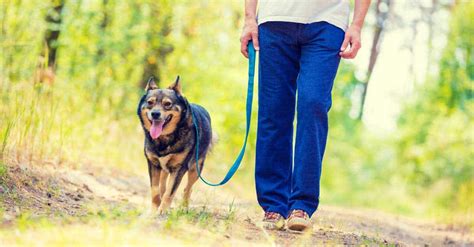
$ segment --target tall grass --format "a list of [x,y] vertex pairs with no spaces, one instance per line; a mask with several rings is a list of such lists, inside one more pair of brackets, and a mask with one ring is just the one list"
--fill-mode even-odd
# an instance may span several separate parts
[[[109,114],[106,109],[95,108],[98,114],[92,114],[86,109],[92,107],[93,103],[73,100],[83,96],[80,91],[66,93],[53,85],[25,83],[17,83],[10,87],[9,91],[2,91],[3,104],[0,108],[2,116],[0,123],[2,150],[2,156],[13,156],[20,160],[26,159],[30,161],[37,160],[50,160],[55,163],[85,161],[93,157],[93,161],[103,165],[112,162],[111,166],[116,166],[122,168],[134,166],[131,160],[139,160],[138,155],[140,148],[131,148],[131,146],[139,147],[141,134],[134,115],[133,106],[123,110],[123,115],[127,115],[127,119],[121,119]],[[137,152],[123,152],[123,150],[137,150]],[[129,138],[134,135],[138,138]]]

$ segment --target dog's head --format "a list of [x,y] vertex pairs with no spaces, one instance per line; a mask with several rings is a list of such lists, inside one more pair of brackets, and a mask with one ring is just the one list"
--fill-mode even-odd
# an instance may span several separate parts
[[174,132],[182,119],[186,117],[189,110],[189,104],[186,99],[182,96],[179,75],[175,82],[167,88],[159,89],[156,84],[153,78],[150,78],[145,89],[146,91],[139,104],[138,109],[138,113],[143,125],[144,129],[149,132],[152,139],[156,139],[161,135],[167,135]]

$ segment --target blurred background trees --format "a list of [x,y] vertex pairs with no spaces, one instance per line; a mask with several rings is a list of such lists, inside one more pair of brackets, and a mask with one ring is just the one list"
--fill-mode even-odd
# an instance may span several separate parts
[[[0,96],[0,140],[2,160],[16,159],[40,164],[44,161],[75,166],[86,164],[111,167],[146,174],[142,150],[142,131],[135,113],[145,80],[153,74],[162,86],[167,86],[179,74],[183,79],[185,95],[192,101],[204,105],[211,113],[214,127],[221,139],[211,156],[204,175],[216,181],[222,177],[240,148],[245,127],[245,97],[247,61],[238,53],[243,5],[240,1],[179,1],[160,0],[114,1],[110,0],[80,1],[57,0],[41,1],[1,0],[0,17],[0,82],[2,89]],[[473,166],[473,63],[474,3],[470,1],[399,1],[382,0],[375,1],[369,14],[363,44],[367,52],[364,63],[343,61],[333,91],[334,103],[330,115],[331,130],[323,171],[322,201],[335,204],[379,208],[393,212],[473,224],[474,171]],[[367,112],[364,107],[367,90],[371,90],[373,69],[389,64],[378,54],[384,51],[385,34],[406,35],[407,42],[399,46],[413,55],[406,62],[411,64],[408,92],[400,101],[401,111],[395,119],[397,129],[383,135],[373,131],[362,121]],[[244,164],[229,187],[240,196],[254,197],[253,177],[256,111],[255,107],[252,132]],[[416,55],[420,49],[426,50],[425,59],[419,60]],[[420,61],[426,69],[422,76],[417,72]],[[417,42],[419,35],[425,35],[427,42]]]

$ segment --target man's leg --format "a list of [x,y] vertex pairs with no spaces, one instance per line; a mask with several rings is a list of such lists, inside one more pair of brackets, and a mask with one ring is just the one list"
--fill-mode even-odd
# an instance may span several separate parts
[[327,114],[331,106],[331,92],[340,59],[338,53],[344,37],[344,31],[324,21],[305,25],[301,33],[301,55],[300,72],[297,83],[298,88],[297,111],[297,128],[294,167],[292,182],[292,193],[290,199],[290,211],[297,209],[303,210],[310,216],[316,211],[319,201],[320,180],[323,156],[325,150],[328,128],[328,118]]
[[259,103],[256,160],[256,188],[258,201],[265,212],[276,212],[285,217],[288,211],[288,199],[290,194],[292,163],[292,143],[295,102],[296,80],[299,67],[300,52],[296,42],[295,34],[299,24],[282,22],[270,22],[259,25],[259,41],[260,45],[259,58]]

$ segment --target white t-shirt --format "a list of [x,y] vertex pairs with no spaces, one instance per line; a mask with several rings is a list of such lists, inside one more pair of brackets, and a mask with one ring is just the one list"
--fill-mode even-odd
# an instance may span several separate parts
[[270,21],[279,21],[301,23],[305,24],[314,22],[325,21],[338,27],[344,30],[346,30],[348,26],[350,11],[350,7],[349,0],[259,0],[258,14],[257,20],[259,24]]

